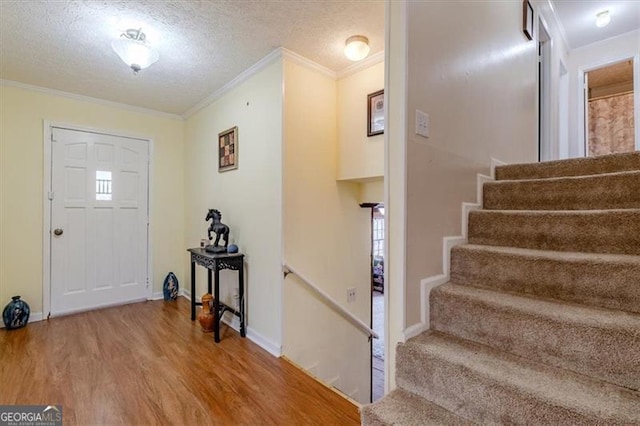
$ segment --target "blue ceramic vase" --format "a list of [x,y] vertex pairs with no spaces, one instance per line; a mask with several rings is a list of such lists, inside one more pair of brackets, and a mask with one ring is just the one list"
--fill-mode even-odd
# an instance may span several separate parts
[[27,325],[30,313],[30,308],[28,304],[20,299],[20,296],[13,296],[12,301],[7,304],[3,311],[3,321],[7,329],[17,329]]
[[179,290],[179,284],[177,278],[173,272],[170,272],[167,276],[164,281],[163,288],[163,295],[165,301],[174,301],[177,299]]

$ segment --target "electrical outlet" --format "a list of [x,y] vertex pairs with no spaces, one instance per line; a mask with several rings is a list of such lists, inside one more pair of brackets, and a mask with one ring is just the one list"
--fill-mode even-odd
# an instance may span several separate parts
[[347,291],[347,301],[348,303],[352,303],[356,301],[356,288],[348,288]]
[[420,135],[426,138],[430,137],[429,136],[429,118],[428,114],[427,114],[422,111],[416,109],[416,127],[415,131],[417,135]]

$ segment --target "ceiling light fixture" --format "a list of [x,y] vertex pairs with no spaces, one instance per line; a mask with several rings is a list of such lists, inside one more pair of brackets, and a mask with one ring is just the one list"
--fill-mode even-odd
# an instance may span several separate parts
[[596,23],[595,21],[596,26],[600,28],[604,27],[609,24],[611,19],[609,10],[605,10],[596,14]]
[[137,74],[140,70],[148,67],[159,60],[159,53],[147,43],[145,34],[139,29],[127,29],[119,38],[111,43],[112,48],[122,60],[126,64],[132,69],[134,74]]
[[364,36],[359,35],[355,35],[348,38],[345,43],[344,53],[347,58],[352,61],[358,61],[363,59],[367,57],[370,51],[369,42],[368,38]]

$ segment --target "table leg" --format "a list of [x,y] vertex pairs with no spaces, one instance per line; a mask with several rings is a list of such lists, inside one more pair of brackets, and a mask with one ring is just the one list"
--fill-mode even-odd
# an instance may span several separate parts
[[207,268],[208,278],[208,293],[211,294],[212,294],[212,270]]
[[196,264],[192,257],[191,264],[191,320],[194,321],[196,317],[196,303],[195,299],[196,275],[195,268]]
[[214,285],[214,313],[215,317],[214,326],[214,339],[216,343],[220,342],[220,321],[221,319],[219,315],[220,306],[219,301],[219,271],[217,265],[214,265],[214,272],[215,276]]
[[246,337],[245,314],[244,286],[244,265],[242,265],[239,270],[239,275],[238,273],[239,281],[239,287],[238,291],[239,297],[240,325],[240,333],[241,337]]

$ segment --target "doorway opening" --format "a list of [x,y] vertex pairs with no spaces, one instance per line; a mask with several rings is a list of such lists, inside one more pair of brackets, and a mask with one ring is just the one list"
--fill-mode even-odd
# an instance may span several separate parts
[[620,62],[591,70],[584,73],[584,95],[585,99],[584,108],[585,132],[585,151],[588,156],[593,156],[636,151],[634,117],[635,113],[634,84],[634,64],[632,59],[626,59]]
[[539,19],[538,26],[538,124],[538,161],[547,161],[553,159],[551,135],[550,129],[551,113],[550,95],[551,71],[551,39],[543,21]]
[[385,243],[384,237],[385,233],[385,211],[383,203],[361,203],[361,208],[371,208],[371,244],[369,270],[371,287],[370,326],[380,338],[370,340],[371,362],[370,399],[373,403],[384,396],[385,380],[384,362],[385,356],[385,340],[384,329],[385,309],[384,294],[385,288],[384,275],[385,255],[384,251]]
[[384,243],[384,236],[385,232],[384,223],[384,207],[381,203],[372,208],[371,225],[372,234],[371,267],[371,328],[378,334],[379,338],[372,341],[371,350],[371,355],[372,377],[371,383],[372,389],[371,396],[372,402],[384,397],[384,359],[385,355],[384,350],[385,346],[384,333],[384,319],[385,315],[384,294],[385,287],[384,278],[384,266],[385,262]]

